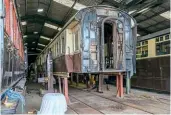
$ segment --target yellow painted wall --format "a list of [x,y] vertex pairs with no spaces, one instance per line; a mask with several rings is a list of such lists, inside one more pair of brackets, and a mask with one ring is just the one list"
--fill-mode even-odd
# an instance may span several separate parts
[[156,48],[155,39],[151,39],[149,40],[148,41],[148,57],[152,57],[156,56]]

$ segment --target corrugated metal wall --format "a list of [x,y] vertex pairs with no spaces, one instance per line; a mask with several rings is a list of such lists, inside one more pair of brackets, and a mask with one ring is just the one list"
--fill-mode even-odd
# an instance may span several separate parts
[[139,60],[137,60],[137,74],[136,76],[132,78],[131,82],[132,86],[137,87],[149,89],[153,89],[154,90],[170,92],[170,56],[166,56],[168,57],[161,57],[151,58]]

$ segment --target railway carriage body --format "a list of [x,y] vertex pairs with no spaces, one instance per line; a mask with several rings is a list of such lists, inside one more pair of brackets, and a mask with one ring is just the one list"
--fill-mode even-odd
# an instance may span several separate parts
[[92,7],[88,7],[79,11],[62,29],[55,37],[54,39],[41,54],[37,59],[38,62],[41,57],[44,61],[42,63],[46,63],[47,55],[50,51],[53,59],[53,73],[63,72],[72,73],[70,72],[77,73],[85,73],[108,72],[124,72],[129,71],[131,76],[136,72],[136,50],[135,52],[136,46],[136,23],[134,19],[125,12],[119,10],[112,7],[106,6],[96,6]]

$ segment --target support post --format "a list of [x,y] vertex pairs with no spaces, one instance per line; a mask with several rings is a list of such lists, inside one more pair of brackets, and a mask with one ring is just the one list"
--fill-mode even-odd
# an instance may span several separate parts
[[100,74],[99,76],[99,80],[98,91],[99,93],[103,93],[102,86],[103,88],[103,74]]
[[116,86],[117,88],[117,97],[121,97],[122,99],[123,95],[123,76],[120,72],[117,76]]
[[130,92],[131,84],[130,83],[130,79],[129,72],[127,72],[126,81],[126,94],[129,94]]
[[59,93],[62,93],[61,84],[61,79],[62,78],[58,77],[59,89]]
[[86,87],[88,90],[89,86],[89,75],[88,74],[84,74],[86,78]]
[[77,73],[76,78],[76,87],[78,87],[79,83],[79,75]]
[[0,29],[0,85],[2,82],[3,75],[4,63],[3,65],[4,59],[4,17],[3,17],[5,13],[3,9],[4,9],[5,5],[4,7],[4,4],[2,0],[0,2],[0,13],[1,11],[0,16],[1,16],[0,21],[0,26],[1,24]]
[[68,90],[68,80],[66,76],[63,80],[64,81],[63,84],[64,88],[63,86],[64,92],[64,93],[67,103],[69,103]]
[[62,86],[62,92],[64,95],[65,91],[65,82],[63,77],[62,79],[62,83],[63,81]]
[[71,86],[73,83],[73,73],[71,73]]

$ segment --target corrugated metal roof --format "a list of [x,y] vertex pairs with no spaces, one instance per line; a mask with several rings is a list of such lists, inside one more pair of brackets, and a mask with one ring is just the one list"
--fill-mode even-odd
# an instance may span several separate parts
[[[104,4],[109,5],[123,9],[124,9],[129,12],[134,11],[131,15],[137,20],[138,26],[138,34],[143,35],[150,34],[150,33],[170,27],[170,23],[169,20],[161,16],[160,15],[160,14],[169,10],[170,10],[170,1],[168,0],[16,0],[16,4],[18,13],[21,21],[26,21],[27,23],[26,25],[22,25],[22,30],[23,36],[26,35],[28,36],[23,40],[28,43],[28,48],[29,48],[28,52],[40,52],[40,50],[36,50],[37,48],[41,49],[45,48],[37,44],[39,43],[47,45],[50,42],[47,40],[40,39],[40,36],[44,36],[53,39],[56,33],[57,35],[58,30],[47,27],[44,26],[45,22],[61,28],[68,20],[73,15],[77,12],[76,7],[72,8],[70,7],[76,2],[77,7],[83,5],[81,6],[86,6]],[[59,1],[63,2],[67,2],[71,4],[64,4],[58,3]],[[38,13],[37,9],[43,9],[43,11]],[[35,35],[34,32],[39,32]],[[35,42],[34,44],[32,43]]]

